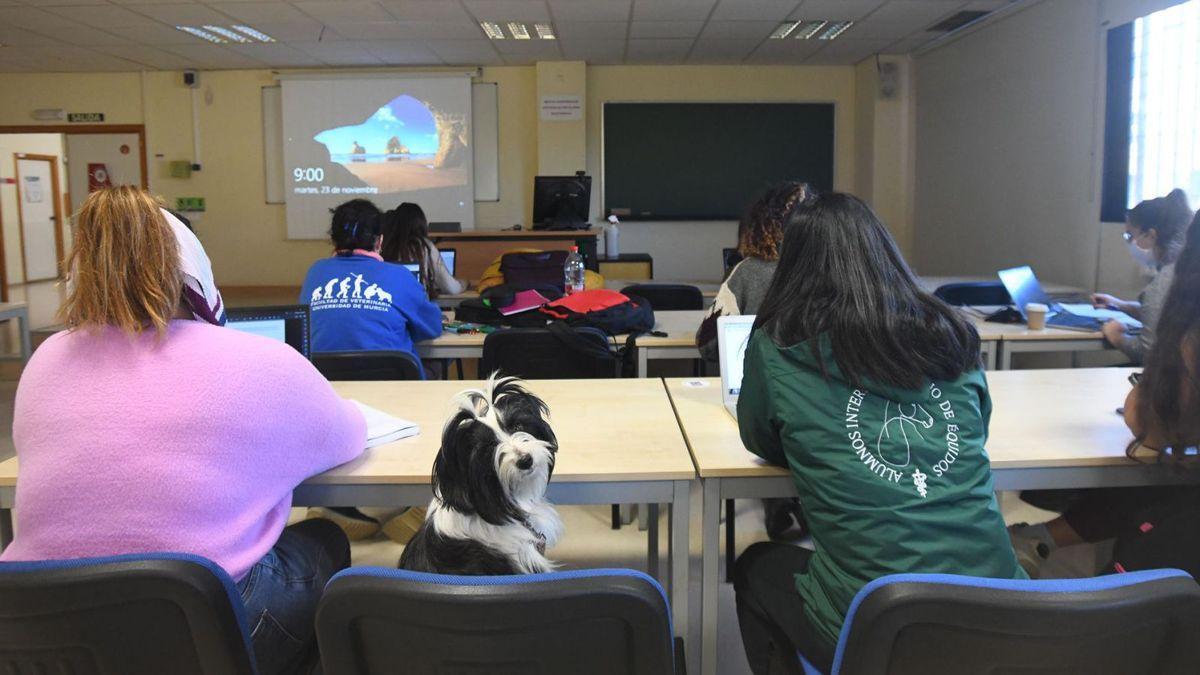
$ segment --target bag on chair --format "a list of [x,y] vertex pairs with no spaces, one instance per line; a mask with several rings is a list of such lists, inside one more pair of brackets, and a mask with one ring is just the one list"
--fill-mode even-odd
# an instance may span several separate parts
[[501,267],[505,285],[520,289],[547,287],[555,288],[560,295],[564,289],[564,268],[567,255],[567,251],[546,251],[542,252],[531,252],[509,253],[502,256]]
[[[626,296],[620,292],[604,289],[595,289],[575,293],[543,306],[539,311],[554,320],[547,327],[564,343],[580,352],[596,358],[608,358],[620,363],[622,377],[633,377],[636,373],[635,357],[636,351],[635,341],[637,336],[652,331],[655,323],[653,311],[644,299]],[[602,350],[591,343],[583,341],[575,334],[574,329],[582,327],[595,328],[611,336],[627,334],[624,346]]]

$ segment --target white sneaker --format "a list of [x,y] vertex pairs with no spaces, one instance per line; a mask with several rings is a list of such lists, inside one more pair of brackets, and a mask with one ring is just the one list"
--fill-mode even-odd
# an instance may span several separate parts
[[1009,538],[1018,562],[1032,580],[1041,578],[1041,568],[1050,555],[1050,547],[1041,540],[1023,533],[1023,529],[1029,527],[1025,522],[1008,527]]

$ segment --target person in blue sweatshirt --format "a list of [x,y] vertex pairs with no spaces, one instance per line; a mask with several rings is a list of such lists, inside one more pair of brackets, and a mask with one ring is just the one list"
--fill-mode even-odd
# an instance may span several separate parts
[[298,301],[311,307],[312,347],[313,352],[366,351],[406,351],[416,356],[414,342],[431,339],[442,333],[442,312],[428,297],[425,290],[414,275],[404,267],[384,262],[379,253],[382,245],[380,211],[368,200],[356,199],[338,206],[333,212],[330,235],[335,249],[334,256],[316,261],[308,270]]

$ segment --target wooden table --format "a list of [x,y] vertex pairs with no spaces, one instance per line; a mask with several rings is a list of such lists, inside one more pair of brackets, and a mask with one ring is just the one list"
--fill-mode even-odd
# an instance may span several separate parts
[[[988,374],[993,406],[988,450],[997,490],[1106,487],[1200,481],[1200,471],[1179,472],[1163,466],[1136,462],[1125,457],[1125,448],[1132,437],[1115,409],[1122,405],[1129,388],[1126,378],[1133,369],[1099,368],[1087,369],[999,371]],[[719,378],[665,380],[703,486],[702,518],[701,673],[715,673],[720,503],[727,499],[796,496],[794,484],[787,469],[770,465],[743,449],[736,423],[723,408]]]
[[[696,474],[661,380],[532,381],[529,388],[547,401],[560,448],[549,492],[551,500],[563,504],[649,503],[656,516],[658,504],[668,504],[669,569],[668,573],[676,635],[687,635],[689,487]],[[334,382],[338,394],[419,423],[421,435],[368,450],[360,458],[307,480],[294,491],[295,506],[325,505],[401,506],[427,504],[431,498],[430,471],[440,443],[441,428],[450,410],[450,398],[465,388],[481,386],[479,382]],[[0,464],[0,513],[5,545],[10,539],[18,464],[15,457]],[[649,570],[658,577],[657,518],[651,517],[649,537]],[[621,420],[598,431],[597,425],[606,420]]]
[[32,353],[31,336],[31,329],[27,303],[21,302],[0,303],[0,321],[12,319],[18,319],[18,326],[20,345],[20,357],[23,362],[28,361]]

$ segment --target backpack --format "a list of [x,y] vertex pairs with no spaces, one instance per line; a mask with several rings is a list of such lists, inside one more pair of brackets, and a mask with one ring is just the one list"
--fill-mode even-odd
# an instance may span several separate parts
[[[641,298],[626,296],[620,292],[604,289],[597,289],[578,292],[547,304],[537,311],[553,320],[546,326],[558,339],[577,351],[598,359],[609,359],[620,363],[622,377],[630,377],[636,374],[635,341],[638,335],[652,332],[655,322],[653,311],[649,303]],[[624,346],[604,350],[576,335],[575,328],[595,328],[610,336],[627,334]]]
[[564,267],[568,253],[564,251],[545,251],[543,252],[531,252],[509,253],[502,256],[500,269],[503,275],[505,285],[509,285],[519,289],[537,288],[545,286],[554,287],[560,295],[564,289]]
[[[502,284],[484,290],[478,298],[470,298],[463,300],[455,310],[455,320],[492,325],[501,325],[515,327],[540,327],[545,325],[547,317],[536,309],[504,317],[497,309],[511,304],[517,292],[527,288],[519,288],[512,284]],[[561,290],[552,286],[536,286],[531,288],[550,300],[556,300],[562,296]]]
[[1140,506],[1116,538],[1111,562],[1105,573],[1119,573],[1161,568],[1179,568],[1195,576],[1200,575],[1200,531],[1197,527],[1195,518],[1200,505],[1200,487],[1193,486],[1181,487],[1161,486],[1161,496]]

